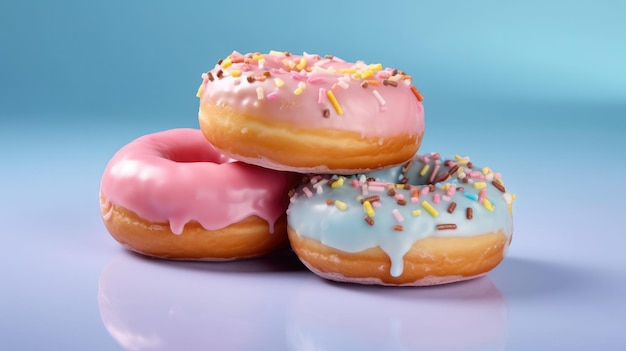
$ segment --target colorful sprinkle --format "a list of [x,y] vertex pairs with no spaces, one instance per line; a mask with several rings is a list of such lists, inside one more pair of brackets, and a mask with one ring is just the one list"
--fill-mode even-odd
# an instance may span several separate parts
[[414,210],[413,209],[412,214],[413,216],[417,216],[421,215],[422,211],[418,209]]
[[257,87],[256,90],[257,95],[257,99],[260,100],[264,99],[265,96],[264,91],[262,87]]
[[345,211],[347,208],[347,204],[344,202],[339,200],[335,200],[334,204],[336,208],[337,208],[342,211]]
[[343,115],[343,111],[336,98],[332,90],[328,90],[327,92],[326,90],[326,95],[331,104],[337,113],[339,115]]
[[368,217],[373,217],[375,216],[375,212],[372,206],[371,202],[366,200],[366,201],[363,202],[363,207]]
[[436,218],[439,216],[439,213],[431,204],[424,200],[421,204],[422,207],[432,216]]
[[404,219],[400,212],[397,208],[396,208],[392,210],[392,214],[397,222],[401,223],[405,220]]

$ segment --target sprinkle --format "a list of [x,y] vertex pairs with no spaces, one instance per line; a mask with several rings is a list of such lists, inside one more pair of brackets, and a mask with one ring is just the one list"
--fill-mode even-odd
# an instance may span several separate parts
[[343,89],[347,89],[349,88],[349,84],[346,81],[342,80],[338,80],[337,85]]
[[462,157],[455,153],[454,158],[457,160],[458,164],[462,165],[466,165],[470,162],[469,157]]
[[439,216],[439,212],[429,203],[427,201],[423,201],[421,204],[424,209],[432,216],[436,218],[437,217]]
[[476,194],[472,193],[465,192],[464,195],[466,198],[476,201],[478,201],[478,196]]
[[[433,170],[430,175],[429,180],[429,182],[433,183],[435,179],[435,177],[439,170],[440,166],[440,164],[438,163],[436,163]],[[439,162],[441,161],[436,161]]]
[[262,87],[257,87],[256,90],[257,95],[257,99],[260,100],[264,99],[264,91]]
[[399,225],[394,225],[393,228],[394,231],[403,231],[404,227],[403,229],[403,226]]
[[366,69],[368,70],[363,71],[360,76],[361,79],[365,79],[370,77],[373,76],[373,70],[369,69]]
[[433,196],[433,200],[434,204],[439,204],[440,200],[440,194],[436,193]]
[[420,171],[419,174],[420,176],[424,176],[428,171],[430,167],[430,165],[428,164],[424,164],[424,165]]
[[475,182],[474,184],[473,182],[473,187],[476,189],[482,189],[486,187],[486,182]]
[[488,198],[485,198],[482,203],[485,208],[491,212],[493,212],[495,209],[494,205],[491,202]]
[[449,186],[447,190],[446,195],[450,197],[453,196],[457,189],[456,184],[450,183],[449,182]]
[[397,194],[393,197],[397,200],[404,200],[405,198],[403,194],[399,193]]
[[384,99],[377,90],[374,89],[372,92],[375,97],[381,106],[386,104],[386,101]]
[[313,195],[312,191],[307,187],[303,187],[303,189],[302,190],[307,197],[307,198],[311,198]]
[[368,69],[374,71],[378,71],[382,70],[382,64],[378,63],[376,64],[370,64],[368,67]]
[[326,90],[326,95],[331,104],[336,111],[338,115],[343,115],[343,111],[336,98],[332,90],[328,90],[327,92]]
[[466,210],[466,217],[469,221],[470,220],[473,218],[473,211],[471,207],[467,207]]
[[274,100],[278,97],[278,93],[276,92],[271,92],[266,95],[266,98],[269,100]]
[[309,77],[308,80],[307,80],[309,84],[313,84],[322,83],[324,82],[324,78],[320,76],[313,76]]
[[274,82],[276,86],[276,87],[281,88],[283,85],[284,87],[284,81],[280,78],[276,77],[278,78],[274,78]]
[[330,206],[334,204],[334,200],[330,199],[327,199],[326,201],[326,205]]
[[347,204],[345,202],[338,200],[337,199],[334,203],[335,207],[342,211],[345,211],[347,208]]
[[363,82],[359,85],[363,88],[367,88],[369,84],[368,85],[368,81],[361,81]]
[[436,226],[437,230],[446,230],[457,229],[457,225],[452,223],[448,223],[450,224],[439,224]]
[[241,71],[239,70],[231,70],[230,74],[231,74],[232,77],[240,77],[241,73]]
[[497,180],[493,180],[492,183],[493,186],[498,190],[503,193],[507,192],[506,191],[505,187]]
[[395,189],[392,188],[388,190],[387,195],[390,196],[395,196],[396,194],[396,193]]
[[511,204],[513,200],[513,196],[512,195],[508,193],[503,193],[502,196],[506,204]]
[[362,183],[361,189],[361,193],[363,196],[367,196],[369,194],[368,185],[364,183]]
[[272,50],[270,50],[269,55],[276,56],[286,56],[286,54],[287,53],[278,51]]
[[392,210],[392,213],[397,222],[401,223],[405,220],[404,219],[400,212],[397,208],[396,208]]
[[480,190],[478,197],[478,202],[482,204],[485,199],[486,195],[486,189],[484,188]]
[[417,216],[421,215],[422,211],[418,209],[414,210],[413,209],[412,214],[413,216]]
[[256,79],[255,78],[253,75],[248,75],[246,78],[246,79],[248,83],[252,83],[255,82]]
[[226,58],[228,59],[223,60],[221,64],[222,68],[226,69],[231,66],[233,62],[232,61],[230,58]]
[[296,69],[301,70],[305,68],[307,63],[306,59],[303,57],[302,57],[299,62],[296,66]]
[[397,87],[397,82],[393,80],[392,80],[387,79],[383,80],[383,85],[387,86],[388,85],[392,86],[393,87]]
[[423,189],[422,187],[421,195],[425,196],[430,192],[430,188],[428,187],[424,187]]
[[423,97],[419,91],[415,86],[411,85],[410,88],[410,89],[413,93],[419,102],[423,101]]
[[329,118],[330,116],[330,110],[326,108],[327,109],[323,109],[322,112],[322,114],[324,118]]
[[405,206],[407,203],[408,202],[404,199],[397,199],[396,203],[401,206]]
[[220,79],[223,77],[223,72],[221,69],[217,71],[216,74],[217,78]]
[[364,201],[363,203],[363,207],[368,217],[373,217],[375,216],[375,212],[370,201]]
[[364,198],[360,200],[362,204],[363,203],[366,202],[366,201],[372,203],[378,201],[380,201],[380,196],[376,195],[372,196],[369,196]]
[[214,81],[214,77],[212,73],[209,71],[208,73],[207,71],[207,76],[210,81]]
[[346,179],[343,177],[338,177],[340,178],[332,179],[329,182],[331,188],[338,188],[344,185],[344,181]]
[[375,223],[375,221],[370,217],[367,216],[364,218],[365,222],[371,226],[373,226]]
[[201,97],[204,91],[204,85],[200,85],[197,91],[196,97],[199,98]]
[[456,202],[451,202],[447,209],[447,212],[451,214],[453,213],[456,208],[457,205]]

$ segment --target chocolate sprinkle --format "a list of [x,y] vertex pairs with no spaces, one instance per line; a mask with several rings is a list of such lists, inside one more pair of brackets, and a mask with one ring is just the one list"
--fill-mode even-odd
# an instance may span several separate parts
[[363,203],[366,201],[369,201],[370,203],[381,200],[380,199],[380,196],[376,195],[371,196],[367,197],[361,199],[360,202]]
[[451,214],[453,213],[457,205],[456,202],[451,202],[447,209],[447,212]]
[[399,225],[394,225],[393,228],[393,230],[398,231],[403,231],[404,227],[403,229],[403,226]]
[[444,230],[457,229],[457,225],[453,223],[450,223],[446,224],[439,224],[436,226],[437,230]]
[[325,109],[321,112],[323,113],[323,117],[325,118],[329,118],[330,116],[330,111],[329,109]]
[[501,192],[505,193],[506,191],[505,187],[498,181],[497,180],[493,180],[492,182],[493,186]]
[[471,207],[468,207],[466,210],[466,217],[469,221],[470,220],[473,218],[473,211]]
[[367,215],[364,219],[367,223],[368,224],[371,226],[373,226],[375,223],[375,221],[371,218],[368,216]]

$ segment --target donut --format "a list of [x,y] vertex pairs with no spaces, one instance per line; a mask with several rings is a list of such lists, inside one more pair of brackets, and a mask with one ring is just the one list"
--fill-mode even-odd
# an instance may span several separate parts
[[350,63],[336,57],[312,54],[294,55],[287,52],[272,51],[268,54],[235,52],[217,62],[214,68],[202,75],[203,80],[196,95],[200,98],[199,118],[200,128],[214,147],[232,158],[269,168],[304,173],[348,174],[372,171],[401,164],[411,158],[419,148],[424,131],[424,113],[421,94],[412,83],[412,77],[397,69],[385,68],[380,64]]
[[435,285],[474,278],[485,274],[501,262],[510,244],[513,232],[512,203],[515,197],[505,187],[500,174],[487,167],[475,167],[469,157],[456,156],[445,160],[436,153],[416,156],[403,165],[371,173],[346,176],[330,175],[313,175],[303,181],[292,194],[288,211],[288,233],[291,245],[302,262],[314,273],[331,280],[366,284],[395,285]]
[[143,136],[122,147],[108,163],[101,180],[100,195],[101,216],[107,229],[114,239],[131,250],[150,256],[172,259],[203,260],[227,260],[260,256],[288,245],[286,233],[286,209],[288,205],[287,191],[294,186],[294,174],[266,169],[230,159],[213,148],[198,129],[173,129]]

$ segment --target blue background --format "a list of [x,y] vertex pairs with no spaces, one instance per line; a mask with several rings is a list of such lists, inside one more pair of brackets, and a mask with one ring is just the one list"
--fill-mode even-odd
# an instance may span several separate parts
[[[619,1],[366,1],[236,1],[1,1],[0,5],[0,146],[4,152],[0,173],[0,215],[4,249],[0,259],[0,349],[40,349],[54,345],[64,349],[117,350],[150,321],[150,333],[174,340],[203,340],[185,337],[179,320],[151,316],[153,309],[183,307],[184,323],[260,319],[257,324],[271,324],[266,338],[256,344],[275,349],[299,349],[301,340],[316,341],[319,348],[338,348],[367,335],[368,328],[347,328],[347,335],[324,329],[328,322],[301,312],[303,300],[322,310],[327,307],[291,291],[316,291],[339,310],[353,301],[402,308],[419,302],[436,307],[439,293],[460,306],[458,312],[483,318],[464,307],[484,303],[507,315],[496,337],[493,349],[506,343],[506,350],[547,349],[586,349],[621,350],[626,349],[626,232],[621,224],[626,191],[618,179],[626,172],[622,143],[626,130],[626,3]],[[156,264],[127,253],[109,237],[100,220],[97,199],[99,179],[107,161],[120,146],[143,134],[176,127],[197,127],[197,101],[195,94],[201,74],[233,50],[267,52],[271,49],[336,55],[347,60],[366,60],[405,70],[425,96],[426,132],[421,151],[470,154],[476,162],[503,171],[508,188],[517,193],[515,238],[508,258],[484,280],[449,287],[415,290],[345,288],[319,281],[301,269],[255,261],[230,265]],[[245,309],[215,313],[215,319],[191,312],[207,301],[184,286],[202,281],[201,292],[228,282],[243,297],[249,289],[268,292]],[[140,316],[136,325],[122,323],[124,313],[111,320],[102,298],[116,295],[108,289],[137,289],[126,280],[113,278],[127,272],[147,275],[146,285],[160,288],[129,297],[128,308]],[[415,316],[398,315],[376,310],[381,325],[392,330],[423,326]],[[353,325],[356,308],[351,307],[333,317],[344,327]],[[393,332],[388,349],[418,349]],[[492,284],[491,299],[466,299],[465,290],[478,296],[483,286]],[[222,330],[216,337],[228,348],[245,347],[226,342],[242,338]],[[168,295],[161,284],[169,279],[180,289]],[[454,309],[442,307],[437,311],[452,319],[458,318]],[[269,300],[279,313],[257,308]],[[279,295],[270,291],[282,286]]]

